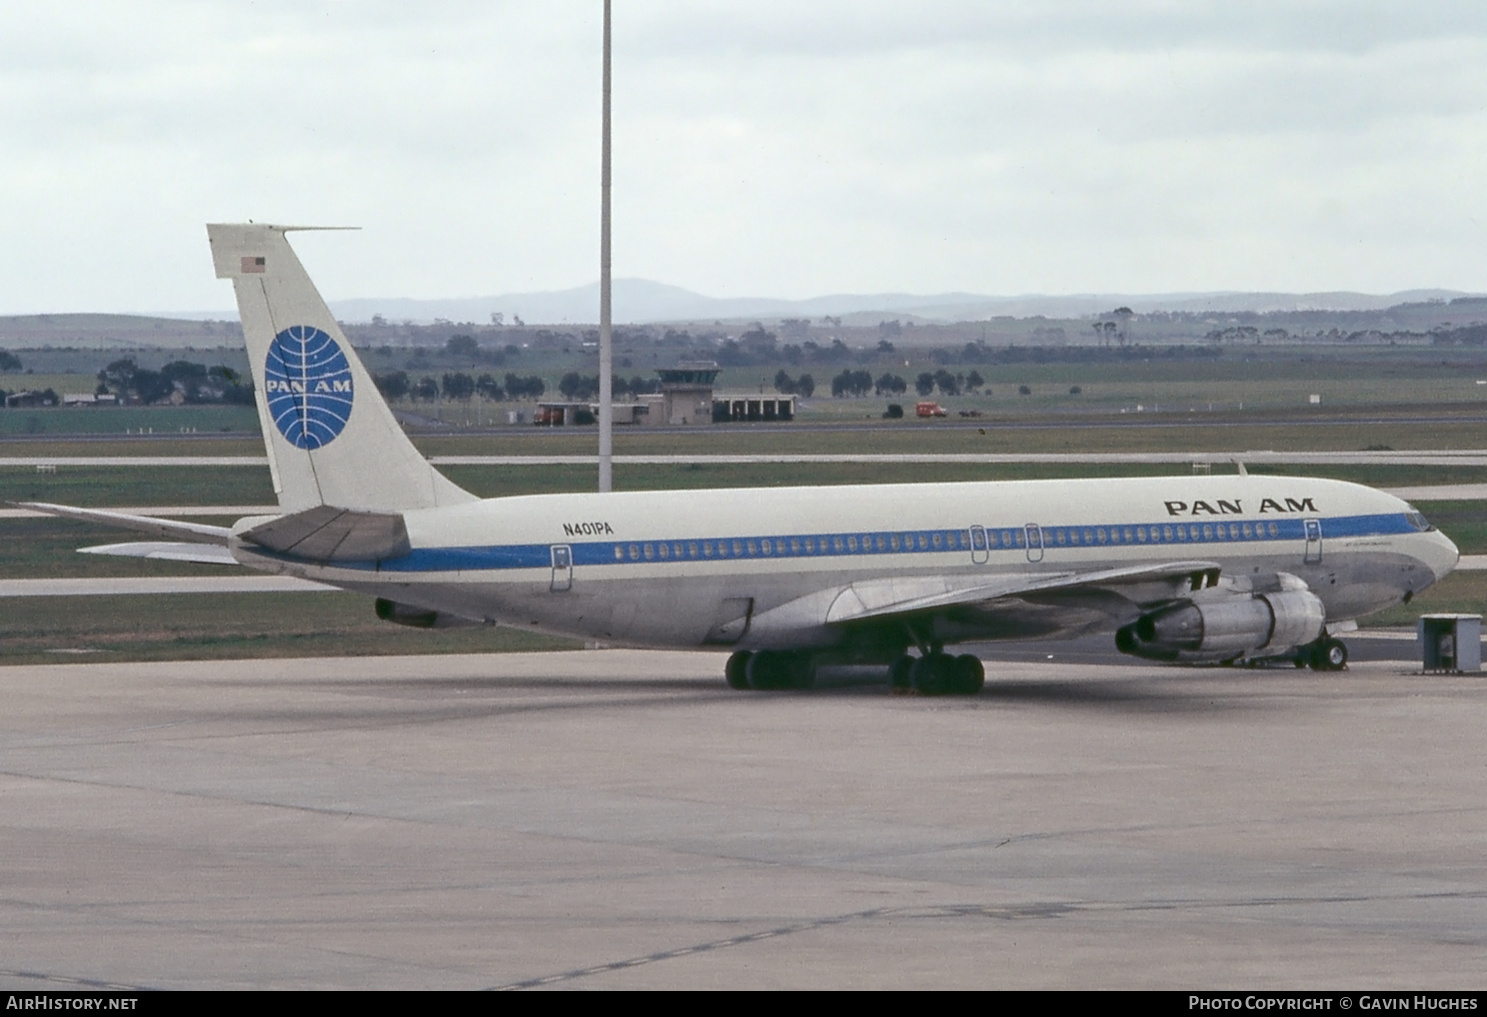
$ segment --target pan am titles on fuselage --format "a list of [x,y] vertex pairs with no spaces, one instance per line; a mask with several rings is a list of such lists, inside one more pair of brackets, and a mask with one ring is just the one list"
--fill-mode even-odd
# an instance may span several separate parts
[[417,626],[503,624],[632,645],[729,648],[725,677],[737,689],[808,688],[819,666],[840,663],[887,664],[892,685],[929,694],[975,693],[984,681],[981,661],[945,650],[958,643],[1109,632],[1119,650],[1149,659],[1195,664],[1281,657],[1324,670],[1344,667],[1347,647],[1333,635],[1364,615],[1407,601],[1455,567],[1458,549],[1405,501],[1367,487],[1330,480],[1252,476],[1147,478],[542,495],[478,499],[437,473],[409,441],[286,241],[287,226],[215,224],[207,227],[217,274],[235,285],[279,514],[239,520],[231,529],[56,506],[50,510],[136,529],[180,540],[178,556],[223,559],[369,594],[381,618]]

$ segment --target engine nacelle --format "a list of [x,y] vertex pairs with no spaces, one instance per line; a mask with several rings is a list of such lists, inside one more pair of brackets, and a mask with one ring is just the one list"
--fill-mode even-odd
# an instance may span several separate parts
[[429,629],[443,629],[484,626],[486,622],[457,615],[399,603],[382,598],[375,600],[374,609],[377,617],[382,620],[410,627]]
[[1215,597],[1179,601],[1147,614],[1117,632],[1116,645],[1122,652],[1150,659],[1170,661],[1222,661],[1259,653],[1281,653],[1319,638],[1325,626],[1326,610],[1321,600],[1294,577],[1286,576],[1281,590],[1256,594],[1230,593]]

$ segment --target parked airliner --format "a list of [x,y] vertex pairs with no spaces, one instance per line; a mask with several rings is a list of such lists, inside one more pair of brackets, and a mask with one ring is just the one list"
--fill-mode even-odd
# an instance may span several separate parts
[[229,528],[58,506],[36,507],[151,533],[175,542],[111,545],[114,553],[232,562],[368,594],[387,621],[426,627],[497,623],[633,646],[732,648],[724,673],[735,689],[808,688],[819,666],[836,663],[886,663],[893,686],[929,694],[975,694],[985,680],[979,659],[945,652],[954,643],[1111,633],[1120,651],[1153,660],[1203,664],[1280,657],[1327,671],[1345,667],[1348,649],[1335,635],[1363,616],[1409,600],[1455,567],[1458,549],[1407,502],[1367,487],[1330,480],[1250,475],[539,495],[479,499],[438,474],[409,441],[296,257],[281,226],[216,224],[207,228],[216,272],[235,285],[279,515],[244,518]]

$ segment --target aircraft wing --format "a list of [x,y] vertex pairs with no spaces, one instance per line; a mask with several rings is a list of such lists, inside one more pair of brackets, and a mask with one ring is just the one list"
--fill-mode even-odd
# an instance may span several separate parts
[[228,545],[231,532],[230,528],[103,510],[34,502],[13,502],[15,506],[62,517],[76,519],[127,530],[199,544]]
[[987,605],[1004,598],[1061,592],[1088,591],[1148,587],[1131,599],[1138,600],[1156,599],[1149,594],[1174,596],[1182,589],[1199,588],[1205,575],[1216,576],[1221,566],[1216,562],[1188,560],[1082,572],[1014,574],[990,577],[983,581],[932,577],[885,578],[854,583],[839,592],[827,611],[826,623],[839,624],[892,616],[934,612],[948,608]]

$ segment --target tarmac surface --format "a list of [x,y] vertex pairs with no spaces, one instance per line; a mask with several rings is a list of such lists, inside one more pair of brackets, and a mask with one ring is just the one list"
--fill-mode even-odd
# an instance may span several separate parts
[[1343,674],[988,659],[988,688],[973,699],[898,697],[854,671],[811,693],[734,693],[720,682],[721,655],[608,650],[549,654],[32,666],[0,668],[0,987],[25,990],[118,986],[171,988],[834,987],[1480,988],[1487,947],[1487,677],[1412,674],[1404,661],[1361,662]]

